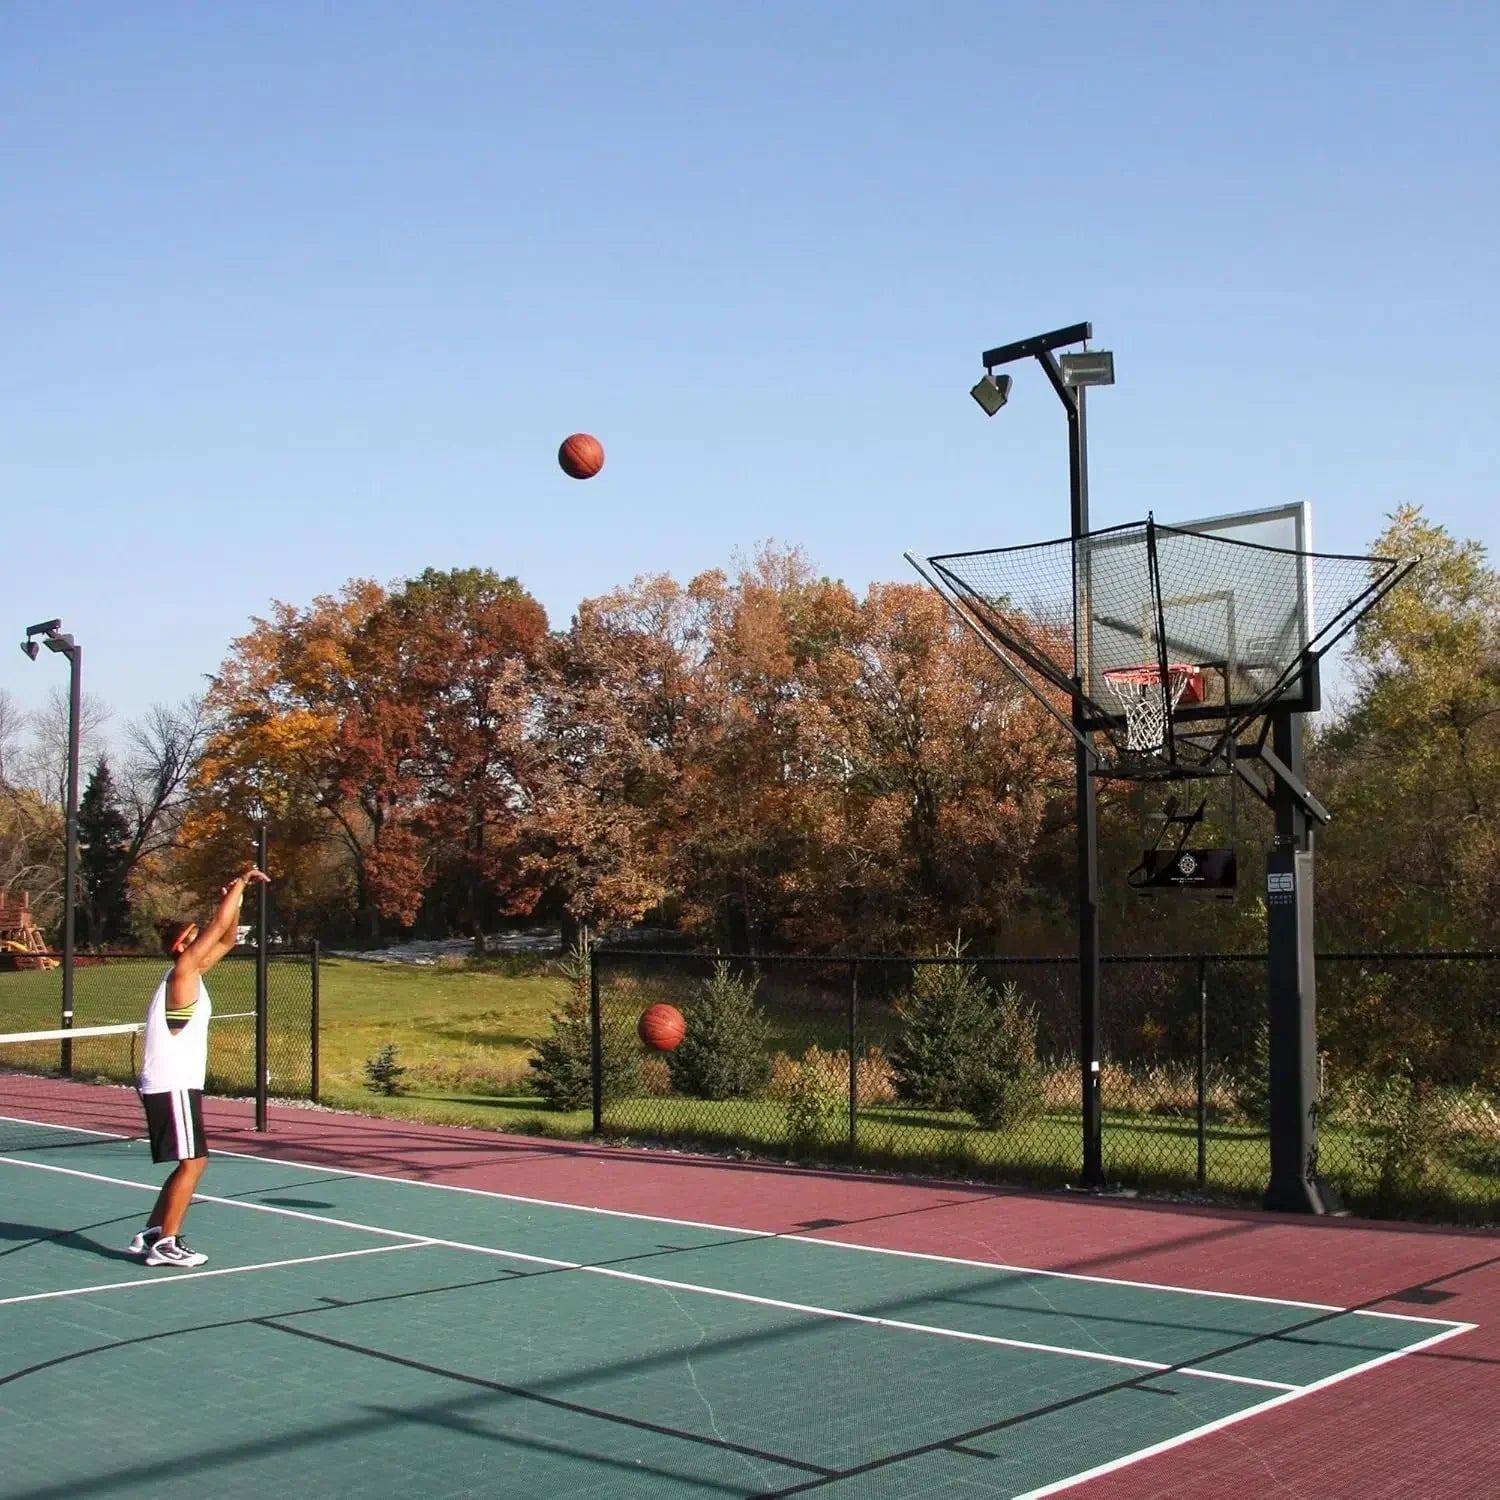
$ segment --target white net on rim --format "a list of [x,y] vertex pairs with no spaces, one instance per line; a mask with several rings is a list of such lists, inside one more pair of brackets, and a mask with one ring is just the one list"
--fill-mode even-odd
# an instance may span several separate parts
[[1203,693],[1201,669],[1176,664],[1167,666],[1165,687],[1159,668],[1151,667],[1118,669],[1104,673],[1124,716],[1126,729],[1126,751],[1158,754],[1164,747],[1169,719],[1169,706],[1174,711],[1191,689],[1193,701],[1201,700]]

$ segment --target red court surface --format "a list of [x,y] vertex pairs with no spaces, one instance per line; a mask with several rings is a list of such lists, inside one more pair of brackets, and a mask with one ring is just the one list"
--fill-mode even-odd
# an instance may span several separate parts
[[[1132,1199],[1046,1193],[828,1171],[430,1127],[305,1108],[271,1107],[269,1132],[257,1134],[248,1101],[206,1101],[207,1124],[216,1149],[563,1203],[770,1232],[784,1232],[1005,1265],[1471,1322],[1475,1330],[1076,1486],[1070,1493],[1107,1500],[1202,1496],[1396,1497],[1500,1495],[1500,1233],[1371,1221],[1318,1219]],[[60,1123],[125,1135],[141,1134],[135,1093],[15,1078],[6,1083],[6,1104],[36,1119],[45,1107]],[[213,1193],[211,1165],[202,1188]]]

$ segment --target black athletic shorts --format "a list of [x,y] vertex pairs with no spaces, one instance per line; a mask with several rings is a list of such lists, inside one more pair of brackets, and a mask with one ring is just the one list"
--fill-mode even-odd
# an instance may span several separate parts
[[142,1094],[153,1161],[159,1163],[207,1157],[208,1153],[202,1118],[202,1091],[197,1089]]

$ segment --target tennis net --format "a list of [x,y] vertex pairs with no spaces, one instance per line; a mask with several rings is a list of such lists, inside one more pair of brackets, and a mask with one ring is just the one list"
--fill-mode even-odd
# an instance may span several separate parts
[[[141,1132],[141,1117],[134,1086],[141,1059],[144,1023],[79,1026],[71,1029],[0,1033],[0,1154],[54,1148],[65,1139],[67,1130],[133,1135]],[[210,1031],[206,1093],[252,1094],[255,1072],[254,1011],[215,1015]]]

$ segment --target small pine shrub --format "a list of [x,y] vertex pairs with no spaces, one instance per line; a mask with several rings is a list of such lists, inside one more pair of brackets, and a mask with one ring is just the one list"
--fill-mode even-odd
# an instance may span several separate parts
[[714,1100],[754,1097],[770,1083],[772,1071],[768,1023],[754,996],[759,983],[754,977],[733,972],[728,964],[721,961],[685,1003],[686,1037],[667,1059],[674,1091],[690,1097]]
[[786,1099],[788,1142],[794,1154],[812,1154],[834,1137],[835,1133],[848,1127],[848,1054],[826,1054],[814,1043],[794,1066]]
[[968,1112],[985,1129],[1007,1129],[1037,1117],[1045,1110],[1048,1073],[1037,1058],[1037,1015],[1014,982],[1007,982],[998,994],[973,965],[927,965],[917,969],[911,989],[895,1006],[903,1027],[889,1060],[897,1095],[902,1101],[934,1109]]
[[389,1096],[400,1095],[406,1086],[400,1081],[408,1070],[399,1064],[398,1049],[394,1043],[386,1043],[379,1051],[366,1060],[363,1067],[367,1088],[373,1092]]
[[917,967],[910,991],[894,1005],[902,1027],[889,1058],[897,1094],[902,1102],[936,1110],[962,1109],[964,1091],[975,1046],[990,1015],[994,1000],[993,991],[976,969],[966,964],[921,965]]
[[[550,1016],[551,1035],[532,1043],[533,1054],[529,1061],[536,1093],[558,1111],[577,1111],[591,1105],[593,1067],[589,947],[585,938],[556,966],[569,985],[569,995]],[[641,1092],[640,1057],[634,1034],[605,1029],[602,1038],[602,1085],[605,1101]]]
[[[766,1091],[769,1097],[784,1101],[790,1099],[797,1090],[800,1071],[807,1057],[815,1053],[817,1065],[832,1086],[839,1090],[841,1099],[848,1100],[849,1053],[845,1048],[828,1052],[814,1046],[801,1060],[779,1051],[774,1058],[772,1077]],[[880,1046],[871,1046],[857,1061],[858,1096],[861,1107],[894,1104],[898,1098],[890,1064]]]
[[1014,982],[1006,982],[997,996],[990,990],[989,1014],[982,1029],[973,1042],[958,1097],[961,1105],[981,1127],[998,1130],[1009,1129],[1040,1117],[1045,1105],[1045,1071],[1037,1060],[1037,1015]]
[[644,1095],[652,1097],[669,1096],[672,1092],[672,1083],[670,1067],[665,1054],[649,1053],[641,1058],[640,1067],[641,1090]]
[[1436,1086],[1431,1081],[1402,1074],[1366,1075],[1349,1111],[1360,1126],[1355,1155],[1362,1172],[1374,1180],[1375,1201],[1381,1208],[1393,1208],[1421,1194],[1441,1170],[1443,1151],[1451,1144],[1448,1116]]
[[1270,1116],[1270,1048],[1268,1020],[1262,1019],[1252,1033],[1250,1052],[1233,1074],[1234,1106],[1246,1122],[1264,1128],[1268,1127]]

